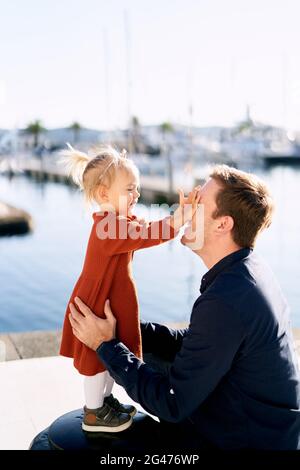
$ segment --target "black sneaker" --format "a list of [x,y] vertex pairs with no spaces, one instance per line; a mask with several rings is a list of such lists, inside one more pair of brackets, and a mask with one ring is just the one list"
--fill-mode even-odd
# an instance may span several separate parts
[[96,409],[89,409],[84,406],[84,415],[82,425],[82,430],[90,432],[112,432],[110,433],[120,432],[130,427],[132,423],[132,418],[129,414],[118,412],[106,403],[104,403],[103,406]]
[[131,405],[125,405],[120,403],[117,398],[115,398],[111,393],[109,396],[104,398],[104,403],[106,403],[116,411],[122,413],[126,413],[133,417],[136,413],[137,411],[135,407]]

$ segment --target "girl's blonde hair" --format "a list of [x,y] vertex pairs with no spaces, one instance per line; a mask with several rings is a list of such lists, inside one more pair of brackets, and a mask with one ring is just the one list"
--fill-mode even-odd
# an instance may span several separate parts
[[110,145],[106,145],[93,147],[86,153],[73,148],[70,144],[67,144],[68,148],[60,152],[61,157],[60,163],[64,164],[67,170],[68,174],[84,193],[87,202],[91,202],[95,200],[96,190],[101,184],[109,189],[116,176],[117,171],[123,170],[129,173],[138,173],[138,169],[132,160],[127,157],[127,153],[124,148],[120,153]]

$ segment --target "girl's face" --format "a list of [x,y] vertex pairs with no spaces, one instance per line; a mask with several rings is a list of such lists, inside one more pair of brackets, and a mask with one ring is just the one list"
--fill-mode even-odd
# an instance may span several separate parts
[[140,196],[139,189],[140,182],[138,173],[133,171],[127,172],[122,170],[118,172],[114,181],[110,188],[107,191],[108,202],[113,206],[118,214],[123,215],[132,215],[132,211]]

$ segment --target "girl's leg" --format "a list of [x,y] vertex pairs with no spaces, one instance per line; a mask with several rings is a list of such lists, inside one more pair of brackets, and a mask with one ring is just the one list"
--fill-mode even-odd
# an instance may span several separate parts
[[104,395],[104,391],[106,382],[106,370],[93,376],[84,376],[84,385],[85,403],[87,408],[91,409],[95,409],[103,406]]
[[119,412],[128,414],[132,416],[134,416],[137,412],[136,408],[132,405],[128,405],[120,403],[116,397],[112,396],[110,396],[112,391],[113,386],[115,382],[111,375],[110,375],[108,371],[106,371],[107,376],[106,383],[106,387],[104,392],[105,402],[114,409]]
[[106,387],[104,393],[104,397],[108,397],[111,393],[113,386],[115,382],[113,378],[111,376],[107,370],[106,373]]
[[132,422],[132,417],[126,413],[121,413],[106,403],[104,403],[104,393],[107,375],[105,371],[92,376],[84,376],[84,388],[86,405],[83,411],[82,430],[89,432],[119,432],[124,430],[131,426]]

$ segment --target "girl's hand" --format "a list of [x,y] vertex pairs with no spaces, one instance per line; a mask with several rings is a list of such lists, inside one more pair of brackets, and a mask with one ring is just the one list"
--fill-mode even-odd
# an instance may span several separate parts
[[189,193],[186,198],[182,189],[178,189],[179,195],[179,206],[174,213],[173,216],[172,226],[178,231],[186,222],[192,221],[193,217],[196,212],[200,199],[201,195],[200,190],[201,192],[201,187],[197,186]]
[[185,222],[191,220],[192,222],[192,230],[195,231],[196,229],[196,221],[195,216],[198,206],[200,199],[200,197],[201,185],[197,186],[189,193],[187,198],[185,198],[185,204],[183,209],[184,211],[184,218]]
[[197,209],[200,199],[201,193],[200,195],[201,187],[197,186],[189,193],[187,197],[185,197],[183,192],[180,188],[179,193],[179,202],[183,215],[183,223],[189,222],[193,217]]

